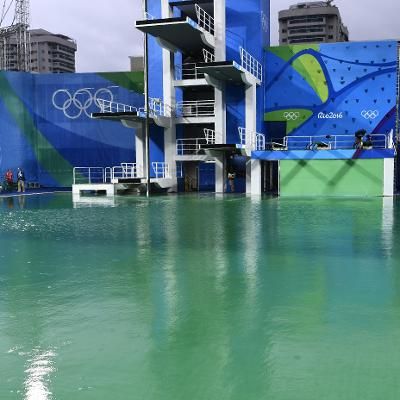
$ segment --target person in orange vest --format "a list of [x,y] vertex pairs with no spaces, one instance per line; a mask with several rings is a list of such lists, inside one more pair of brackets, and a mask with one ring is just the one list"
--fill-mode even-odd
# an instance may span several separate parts
[[5,178],[6,183],[7,187],[7,190],[11,191],[13,186],[13,174],[10,168],[6,171]]

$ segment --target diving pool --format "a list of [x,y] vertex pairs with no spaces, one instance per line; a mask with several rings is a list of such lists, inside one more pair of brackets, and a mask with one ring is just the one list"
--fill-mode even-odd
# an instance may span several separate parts
[[357,400],[399,400],[400,393],[400,199],[286,199],[207,195],[141,197],[87,198],[74,204],[70,193],[0,199],[0,400],[213,400]]

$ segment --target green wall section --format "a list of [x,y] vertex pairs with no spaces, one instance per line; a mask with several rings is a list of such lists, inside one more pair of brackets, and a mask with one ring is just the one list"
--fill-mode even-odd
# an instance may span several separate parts
[[[312,111],[303,109],[287,109],[283,110],[269,112],[264,114],[264,120],[268,122],[269,120],[274,122],[278,121],[283,122],[287,122],[286,127],[286,134],[288,135],[294,130],[304,123],[313,115]],[[298,118],[294,119],[289,119],[284,116],[288,113],[298,113]]]
[[144,72],[106,72],[104,73],[98,73],[98,75],[114,83],[119,86],[123,87],[126,89],[131,90],[137,93],[144,93]]
[[286,160],[280,162],[280,196],[382,196],[384,184],[384,159],[372,159],[370,160]]
[[62,186],[70,186],[72,181],[72,172],[73,168],[71,164],[61,156],[58,152],[48,141],[36,127],[35,122],[24,103],[13,90],[8,81],[4,73],[0,73],[0,97],[8,111],[32,148],[40,165]]

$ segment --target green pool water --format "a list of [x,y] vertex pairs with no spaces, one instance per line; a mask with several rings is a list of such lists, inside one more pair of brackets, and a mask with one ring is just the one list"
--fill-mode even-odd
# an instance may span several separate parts
[[399,400],[400,393],[400,202],[392,199],[350,199],[312,200],[205,196],[178,196],[118,198],[104,203],[105,198],[94,198],[92,202],[73,204],[70,193],[0,200],[0,399],[49,400],[261,400]]

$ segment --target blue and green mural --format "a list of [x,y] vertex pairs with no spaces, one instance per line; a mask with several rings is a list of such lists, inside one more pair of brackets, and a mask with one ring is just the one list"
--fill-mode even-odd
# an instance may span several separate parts
[[267,134],[272,138],[287,136],[354,135],[355,130],[364,129],[369,133],[378,134],[388,133],[395,127],[396,107],[397,41],[380,41],[378,42],[364,42],[284,46],[268,48],[266,58],[266,106],[264,118]]
[[73,166],[111,166],[135,160],[135,147],[134,132],[118,122],[91,119],[90,114],[99,110],[99,98],[140,107],[143,105],[143,73],[63,74],[47,74],[39,75],[15,72],[0,72],[0,172],[3,176],[6,169],[24,168],[28,181],[40,182],[43,186],[71,186]]

